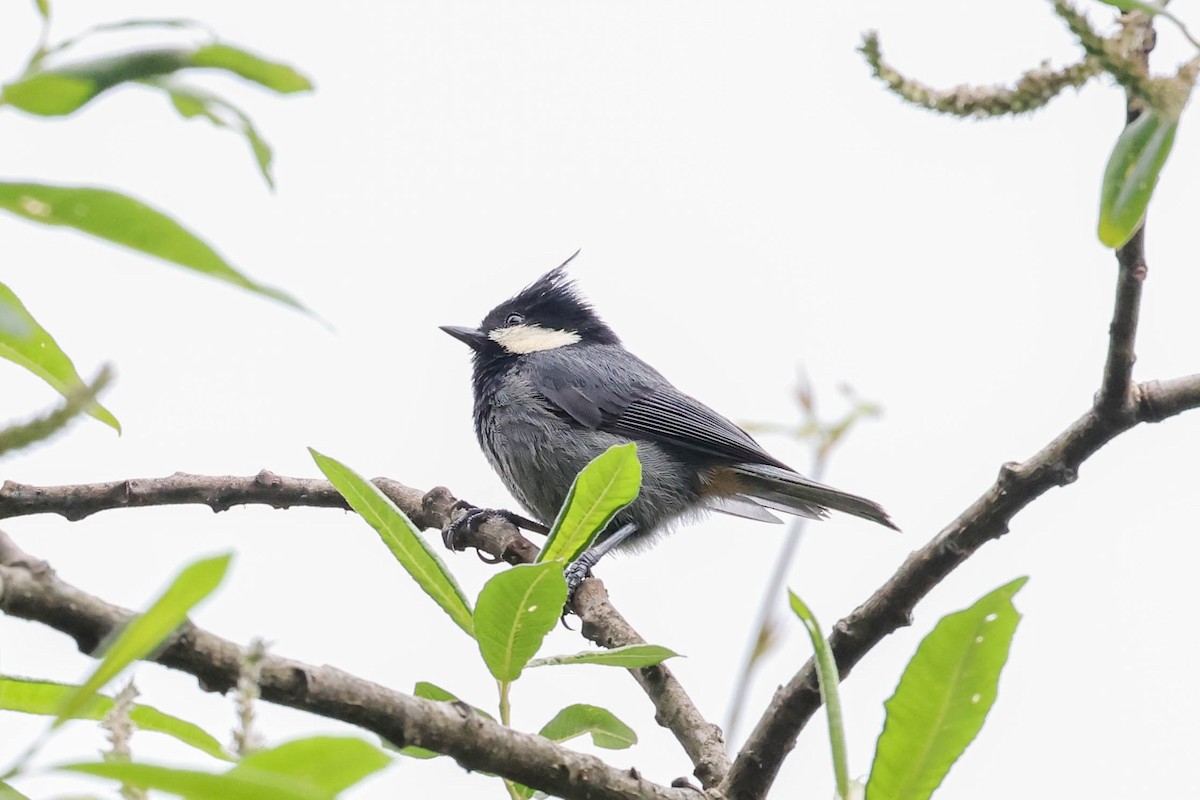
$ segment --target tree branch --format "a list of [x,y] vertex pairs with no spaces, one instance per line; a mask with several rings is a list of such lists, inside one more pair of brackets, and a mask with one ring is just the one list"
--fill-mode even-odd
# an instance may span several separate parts
[[[194,475],[180,472],[164,478],[130,479],[105,483],[43,487],[24,485],[7,480],[0,488],[0,519],[44,513],[58,514],[71,521],[77,521],[103,510],[151,506],[196,504],[209,506],[214,512],[225,511],[238,504],[264,504],[281,509],[298,506],[350,509],[344,499],[326,480],[283,477],[264,470],[252,477]],[[377,478],[371,481],[421,528],[442,527],[438,512],[449,513],[446,509],[429,510],[422,504],[426,494],[387,478]]]
[[[984,543],[1007,533],[1012,517],[1051,488],[1073,482],[1083,461],[1117,436],[1142,422],[1157,422],[1200,405],[1200,374],[1170,380],[1132,384],[1135,338],[1142,287],[1147,271],[1142,227],[1117,253],[1118,279],[1103,379],[1091,409],[1026,462],[1003,464],[995,484],[926,545],[909,556],[893,576],[864,603],[837,624],[829,639],[843,680],[864,655],[890,633],[908,624],[916,603]],[[802,728],[821,704],[814,662],[810,659],[786,686],[780,688],[732,766],[721,789],[730,800],[763,798]],[[1103,40],[1065,0],[1052,0],[1056,10],[1086,47],[1126,88],[1126,125],[1135,120],[1148,93],[1148,59],[1155,37],[1148,17],[1141,13],[1122,16],[1123,35],[1116,40]]]
[[[415,745],[449,755],[469,770],[491,772],[562,797],[583,800],[628,800],[632,798],[655,798],[661,800],[695,800],[694,790],[662,786],[609,766],[598,758],[569,750],[543,737],[506,728],[475,713],[468,705],[430,701],[400,693],[328,666],[315,666],[269,654],[261,661],[260,695],[266,700],[360,726],[399,746]],[[134,613],[110,604],[58,579],[49,568],[18,548],[0,532],[0,611],[50,626],[73,637],[81,651],[89,655],[116,628],[129,620]],[[197,677],[202,689],[223,693],[236,685],[244,656],[242,647],[187,623],[152,660]]]
[[889,90],[905,101],[932,111],[962,117],[984,117],[1030,113],[1045,106],[1067,87],[1079,88],[1103,70],[1097,58],[1089,56],[1077,63],[1055,70],[1045,64],[1022,73],[1011,89],[1005,86],[957,86],[950,89],[938,89],[904,75],[883,58],[877,32],[871,31],[864,35],[860,50],[876,78],[884,82]]
[[[888,581],[852,613],[838,622],[829,640],[843,680],[864,655],[890,633],[910,623],[910,615],[917,602],[983,544],[1006,533],[1012,517],[1051,488],[1074,482],[1080,464],[1112,439],[1141,422],[1156,422],[1188,409],[1200,407],[1200,374],[1167,381],[1154,381],[1132,387],[1133,412],[1117,422],[1093,408],[1026,462],[1004,464],[994,485],[925,546],[911,554]],[[792,748],[800,731],[821,704],[814,663],[810,660],[775,696],[733,764],[721,789],[730,800],[764,797],[784,757]]]
[[[179,473],[163,478],[135,479],[96,484],[39,487],[7,482],[0,488],[0,518],[53,512],[71,520],[80,520],[99,511],[120,508],[186,504],[205,505],[218,512],[243,504],[263,504],[278,508],[298,506],[348,508],[346,502],[327,480],[281,477],[265,470],[252,477],[208,476]],[[630,671],[655,705],[657,722],[670,730],[693,762],[695,775],[706,787],[721,782],[731,764],[718,728],[705,720],[671,671],[665,665]],[[456,498],[446,489],[439,486],[425,493],[390,479],[378,478],[372,480],[419,528],[445,530],[462,511]],[[586,580],[577,595],[577,605],[586,637],[606,648],[644,642],[608,601],[601,583]],[[454,544],[459,551],[471,547],[511,564],[532,563],[539,551],[515,526],[499,517],[490,517]]]

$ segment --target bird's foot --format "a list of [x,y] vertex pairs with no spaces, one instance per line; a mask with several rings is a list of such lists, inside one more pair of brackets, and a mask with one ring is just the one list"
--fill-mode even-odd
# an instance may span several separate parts
[[585,560],[586,552],[575,561],[568,565],[564,571],[564,575],[567,584],[566,609],[572,605],[576,591],[583,580],[592,577],[591,568],[595,563],[594,559]]
[[464,501],[458,501],[451,509],[452,514],[459,511],[464,512],[454,517],[451,522],[443,528],[442,535],[444,545],[450,550],[461,551],[471,546],[470,538],[477,532],[480,525],[490,518],[499,518],[517,527],[539,533],[545,533],[549,530],[541,524],[508,510],[476,507]]

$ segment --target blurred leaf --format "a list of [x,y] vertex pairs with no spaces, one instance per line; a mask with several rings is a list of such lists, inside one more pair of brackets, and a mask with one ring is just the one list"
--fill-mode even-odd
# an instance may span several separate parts
[[1141,224],[1162,168],[1171,150],[1178,125],[1177,119],[1168,118],[1163,112],[1151,109],[1144,112],[1123,130],[1111,154],[1103,177],[1098,232],[1099,239],[1107,247],[1118,248],[1127,243]]
[[0,100],[26,112],[43,116],[52,116],[69,114],[85,104],[97,94],[95,83],[84,79],[60,74],[38,74],[0,87]]
[[608,749],[626,749],[637,743],[637,735],[631,728],[606,709],[591,705],[575,704],[563,709],[541,729],[540,735],[557,742],[563,742],[585,734],[591,734],[592,740],[595,746]]
[[66,226],[199,272],[208,276],[277,300],[302,311],[307,311],[298,302],[281,291],[255,283],[233,268],[210,247],[171,218],[131,197],[110,190],[82,187],[71,187],[26,183],[0,182],[0,208],[29,220],[47,225]]
[[245,757],[225,774],[231,776],[247,773],[252,774],[264,772],[294,778],[314,788],[333,796],[355,785],[391,763],[387,755],[377,748],[361,739],[349,737],[313,736],[288,742],[270,749],[257,751]]
[[569,563],[575,560],[607,526],[614,516],[637,497],[641,482],[641,465],[636,453],[636,442],[623,445],[615,445],[593,460],[576,476],[562,508],[537,559],[538,563],[559,560]]
[[662,646],[644,644],[626,646],[603,650],[587,651],[569,655],[562,655],[533,659],[527,663],[526,667],[537,667],[551,665],[574,664],[592,664],[633,669],[655,665],[670,658],[678,657],[678,654]]
[[850,784],[843,719],[838,689],[840,674],[831,650],[815,616],[799,596],[788,590],[790,607],[802,621],[814,648],[820,694],[826,709],[833,764],[838,794],[844,800],[849,798]]
[[181,85],[176,82],[160,81],[155,83],[166,91],[175,109],[185,118],[203,117],[217,127],[233,130],[246,138],[261,173],[270,188],[276,188],[271,170],[273,155],[271,148],[255,127],[248,115],[227,101],[213,94]]
[[35,5],[40,15],[44,21],[48,21],[50,17],[50,13],[49,0],[35,0]]
[[94,762],[63,765],[60,770],[92,775],[188,798],[188,800],[332,800],[335,794],[291,776],[255,770],[231,771],[223,774],[172,768],[148,764],[128,762]]
[[103,658],[86,681],[70,693],[57,713],[54,727],[77,715],[92,702],[99,689],[117,675],[129,664],[154,652],[186,619],[189,612],[216,589],[227,572],[232,555],[225,554],[194,562],[183,570],[146,612],[135,617],[122,627],[114,639],[102,648]]
[[561,567],[556,561],[544,564],[519,565],[495,575],[485,584],[478,597],[475,614],[475,635],[483,658],[493,676],[500,681],[514,681],[540,647],[544,637],[559,621],[566,598],[566,584]]
[[49,412],[25,422],[12,424],[0,429],[0,456],[22,449],[37,442],[44,441],[62,430],[76,417],[87,412],[91,408],[95,406],[98,395],[111,381],[111,373],[106,365],[90,386],[83,386],[70,393],[63,404]]
[[192,66],[222,69],[238,75],[243,78],[280,93],[289,93],[312,90],[313,86],[310,80],[290,66],[282,63],[269,61],[248,51],[225,44],[211,44],[196,51],[191,59]]
[[[67,699],[82,688],[76,685],[0,676],[0,709],[30,714],[57,716]],[[134,704],[130,717],[140,730],[165,734],[218,759],[229,761],[234,760],[215,738],[195,724],[163,712],[151,706]],[[114,701],[106,696],[96,695],[82,705],[71,715],[71,719],[102,720],[113,707]]]
[[30,800],[27,796],[19,792],[6,782],[0,780],[0,800]]
[[1012,605],[1012,598],[1027,581],[1023,576],[993,591],[967,609],[943,617],[921,644],[906,668],[894,694],[885,704],[887,713],[866,791],[870,800],[926,800],[940,784],[950,768],[977,735],[995,699],[998,683],[1020,615]]
[[[39,69],[46,52],[33,61],[34,69],[18,79],[0,87],[0,100],[28,113],[44,116],[62,116],[74,113],[100,94],[121,84],[146,81],[193,68],[222,70],[277,92],[289,93],[313,89],[311,82],[290,66],[270,61],[244,50],[225,44],[211,44],[198,48],[165,48],[140,50],[82,60],[47,69]],[[134,20],[105,28],[112,29],[151,25],[192,26],[192,21],[170,20]],[[74,44],[78,38],[59,45],[55,51]]]
[[354,510],[376,531],[397,560],[419,585],[451,618],[468,635],[474,636],[472,614],[468,600],[441,560],[419,534],[418,530],[402,511],[376,487],[336,460],[309,448],[310,453],[317,465]]
[[153,49],[91,59],[52,69],[36,71],[3,86],[0,92],[0,99],[23,111],[42,116],[59,116],[72,114],[101,93],[122,83],[141,80],[172,73],[190,65],[193,51],[185,49]]
[[[65,397],[87,388],[70,359],[53,338],[37,321],[8,287],[0,282],[0,356],[21,366],[38,376]],[[120,425],[108,410],[96,402],[89,410],[89,414],[120,432]]]

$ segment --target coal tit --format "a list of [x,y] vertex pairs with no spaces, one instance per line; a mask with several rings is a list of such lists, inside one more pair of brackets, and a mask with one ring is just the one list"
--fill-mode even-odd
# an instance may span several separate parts
[[539,521],[547,525],[553,522],[579,470],[611,446],[635,441],[644,477],[639,496],[616,517],[568,576],[576,584],[600,555],[616,547],[642,544],[680,520],[709,509],[761,521],[780,522],[771,511],[821,519],[832,508],[896,529],[885,509],[872,501],[811,481],[767,453],[750,435],[721,415],[675,387],[655,369],[626,350],[614,332],[581,296],[565,271],[570,259],[490,311],[478,328],[445,326],[440,329],[473,348],[474,429],[485,455],[513,496]]

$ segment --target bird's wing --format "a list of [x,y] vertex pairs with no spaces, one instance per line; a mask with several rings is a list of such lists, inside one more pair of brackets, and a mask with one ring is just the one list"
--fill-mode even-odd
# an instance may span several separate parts
[[[636,439],[647,439],[732,463],[770,464],[784,469],[789,469],[770,455],[747,433],[724,417],[693,398],[676,389],[651,367],[627,355],[622,359],[606,359],[599,354],[585,363],[577,359],[541,358],[531,365],[529,376],[535,387],[548,401],[577,422],[589,428],[617,433]],[[610,364],[622,364],[621,371],[614,370]]]

